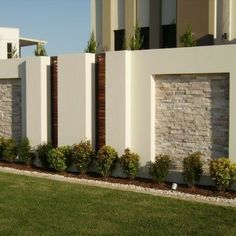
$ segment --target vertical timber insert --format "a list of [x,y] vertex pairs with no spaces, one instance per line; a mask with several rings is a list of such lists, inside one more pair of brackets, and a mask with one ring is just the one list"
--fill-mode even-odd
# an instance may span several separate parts
[[58,145],[58,62],[57,57],[51,57],[51,140],[54,147],[57,147]]
[[102,55],[97,55],[96,62],[96,148],[98,149],[104,145],[105,145],[105,54],[100,54]]

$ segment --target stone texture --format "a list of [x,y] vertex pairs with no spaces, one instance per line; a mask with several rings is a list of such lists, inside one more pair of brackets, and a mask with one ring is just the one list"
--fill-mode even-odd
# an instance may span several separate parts
[[223,156],[228,156],[229,117],[229,74],[208,74],[200,75],[174,75],[156,76],[156,155],[163,154],[167,154],[171,156],[172,162],[172,168],[176,170],[182,170],[182,162],[183,158],[194,152],[199,151],[204,154],[204,169],[207,173],[207,164],[209,159],[216,158]]
[[20,140],[22,136],[21,103],[21,80],[19,79],[0,79],[0,136],[2,136],[8,138],[12,137],[14,138],[18,141]]

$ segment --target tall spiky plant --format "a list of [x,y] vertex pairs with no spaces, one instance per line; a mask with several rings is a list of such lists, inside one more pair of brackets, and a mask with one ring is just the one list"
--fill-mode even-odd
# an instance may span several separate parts
[[10,58],[19,58],[19,56],[18,51],[16,46],[15,44],[12,50],[12,57]]
[[45,50],[44,44],[40,43],[38,43],[34,51],[35,56],[47,56],[47,55],[46,48]]
[[96,53],[97,47],[97,43],[95,39],[94,32],[92,32],[89,39],[87,44],[87,48],[85,50],[86,53]]
[[141,28],[140,28],[138,23],[136,23],[134,30],[134,34],[130,40],[129,45],[130,50],[140,50],[142,47],[144,39],[142,35],[141,34]]
[[186,32],[181,36],[180,41],[182,47],[191,47],[196,46],[196,40],[194,38],[194,34],[193,34],[191,25],[188,24],[187,27]]
[[16,46],[17,45],[14,45],[11,52],[10,51],[9,56],[10,60],[12,58],[19,58],[19,55],[18,50]]

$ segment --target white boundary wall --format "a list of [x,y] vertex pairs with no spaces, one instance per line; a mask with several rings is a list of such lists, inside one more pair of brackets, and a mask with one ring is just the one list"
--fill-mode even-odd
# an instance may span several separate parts
[[135,51],[107,52],[106,55],[106,143],[116,148],[120,155],[126,147],[129,147],[141,156],[141,165],[143,166],[150,161],[154,161],[155,157],[155,84],[154,75],[177,74],[222,73],[230,73],[230,102],[229,106],[230,112],[229,135],[229,158],[236,163],[236,107],[235,103],[236,99],[236,68],[235,64],[236,50],[236,45],[227,45],[225,46],[212,46],[187,48],[165,49]]
[[30,140],[32,146],[35,146],[43,142],[48,142],[50,135],[50,127],[49,125],[50,121],[49,104],[48,97],[49,99],[50,88],[48,79],[50,79],[49,75],[50,67],[50,57],[30,57],[28,58],[20,59],[0,60],[0,79],[10,79],[21,78],[22,98],[22,136],[27,136]]
[[66,55],[58,56],[58,145],[71,145],[75,143],[79,143],[81,140],[86,138],[92,141],[93,145],[95,142],[95,105],[95,93],[94,89],[95,83],[95,54],[82,54]]

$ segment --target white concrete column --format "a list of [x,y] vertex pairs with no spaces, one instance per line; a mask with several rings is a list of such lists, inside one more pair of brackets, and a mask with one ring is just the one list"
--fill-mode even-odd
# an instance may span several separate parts
[[25,87],[26,103],[25,109],[26,115],[26,123],[25,121],[26,129],[26,135],[29,139],[33,147],[43,142],[47,142],[49,140],[50,132],[49,124],[50,120],[49,104],[49,95],[50,89],[48,81],[50,80],[50,57],[31,57],[26,59],[26,82],[25,80],[26,89]]
[[131,139],[130,135],[131,127],[130,121],[131,123],[131,86],[131,53],[128,51],[120,51],[118,52],[110,52],[106,53],[106,144],[113,146],[117,150],[119,154],[123,153],[125,148],[130,147],[131,149]]
[[95,100],[93,91],[95,82],[95,76],[94,72],[95,68],[95,54],[75,54],[73,55],[64,55],[58,57],[58,145],[70,145],[77,143],[86,138],[90,140],[94,143],[94,121],[93,116],[95,119],[94,112],[94,104]]
[[235,163],[236,163],[236,147],[235,143],[236,137],[236,108],[235,103],[236,95],[235,91],[236,87],[236,71],[234,71],[230,73],[230,77],[229,98],[229,159]]

